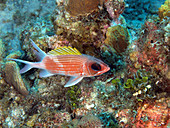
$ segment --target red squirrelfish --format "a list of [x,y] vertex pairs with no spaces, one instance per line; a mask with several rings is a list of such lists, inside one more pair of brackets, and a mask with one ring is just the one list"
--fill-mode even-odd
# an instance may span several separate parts
[[47,54],[43,51],[42,51],[31,39],[32,45],[34,48],[33,50],[36,55],[40,61],[38,62],[30,62],[18,59],[9,59],[12,60],[27,64],[25,66],[25,67],[20,70],[20,72],[21,74],[26,72],[32,68],[37,68],[41,69],[39,76],[42,77],[48,77],[57,74],[62,75],[71,76],[69,81],[68,81],[64,87],[67,87],[75,85],[83,79],[83,77],[90,77],[99,75],[104,73],[110,70],[109,66],[102,61],[94,57],[87,55],[82,54],[75,48],[69,47],[71,46],[66,47],[66,46],[58,48],[47,53]]

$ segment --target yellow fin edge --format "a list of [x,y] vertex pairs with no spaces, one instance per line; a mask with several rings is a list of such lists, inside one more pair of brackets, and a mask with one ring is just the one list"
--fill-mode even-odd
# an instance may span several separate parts
[[60,47],[51,51],[48,52],[48,54],[55,55],[83,55],[75,48],[73,48],[69,46],[68,47],[66,46],[62,47]]

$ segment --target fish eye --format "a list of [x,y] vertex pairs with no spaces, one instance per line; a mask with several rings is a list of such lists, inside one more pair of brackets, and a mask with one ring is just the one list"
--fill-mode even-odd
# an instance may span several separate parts
[[96,63],[93,63],[91,66],[92,69],[96,71],[100,71],[101,69],[101,68],[100,64]]

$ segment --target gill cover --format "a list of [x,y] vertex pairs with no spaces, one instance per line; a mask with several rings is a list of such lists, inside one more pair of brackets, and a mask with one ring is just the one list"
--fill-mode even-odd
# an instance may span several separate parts
[[90,74],[92,76],[96,76],[102,74],[107,66],[104,62],[96,58],[91,56],[86,55],[84,55],[88,57],[88,59],[85,65],[86,65],[88,74]]

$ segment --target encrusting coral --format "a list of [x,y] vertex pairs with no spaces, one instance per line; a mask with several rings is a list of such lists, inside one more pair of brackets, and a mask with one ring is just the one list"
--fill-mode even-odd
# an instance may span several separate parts
[[0,61],[2,61],[4,56],[5,56],[5,46],[3,41],[2,40],[1,38],[0,41]]
[[15,89],[22,94],[26,96],[26,95],[30,94],[29,93],[23,81],[19,72],[20,69],[19,68],[16,62],[10,61],[5,63],[5,67],[3,71],[5,75],[5,79],[7,82],[8,83],[12,86],[14,86]]
[[161,21],[165,18],[168,17],[170,17],[170,0],[166,0],[164,4],[160,6],[162,7],[159,8],[159,17]]
[[91,13],[92,11],[100,9],[98,8],[98,4],[99,5],[101,0],[67,0],[65,10],[66,8],[67,13],[68,11],[70,15],[75,16],[83,14]]
[[119,25],[115,26],[113,26],[108,28],[107,30],[106,37],[105,41],[104,41],[107,46],[111,48],[115,48],[113,49],[116,50],[117,53],[120,53],[125,52],[129,44],[130,35],[129,34],[128,30],[126,28]]
[[125,4],[124,0],[105,0],[104,4],[106,7],[107,11],[112,19],[112,21],[113,19],[115,23],[116,21],[116,24],[119,24],[120,22],[118,18],[119,18],[120,14],[122,14],[125,8]]
[[[151,102],[152,101],[146,101],[139,106],[136,111],[132,109],[127,109],[119,110],[117,113],[115,117],[117,118],[120,127],[129,128],[129,127],[134,128],[141,128],[145,127],[150,128],[156,128],[160,127],[163,128],[167,128],[169,123],[169,112],[168,114],[169,109],[168,106],[169,98],[161,98],[160,100],[156,100]],[[128,122],[132,122],[134,124],[132,124]],[[136,116],[131,116],[134,115]]]

